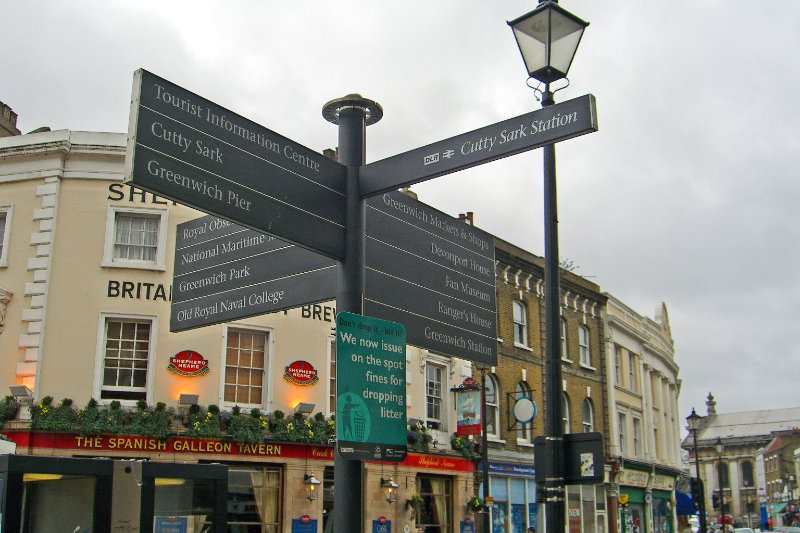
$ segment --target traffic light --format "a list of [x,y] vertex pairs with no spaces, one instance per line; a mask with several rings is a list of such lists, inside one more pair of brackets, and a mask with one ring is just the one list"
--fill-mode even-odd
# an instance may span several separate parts
[[719,497],[716,493],[712,493],[712,506],[714,510],[719,510]]

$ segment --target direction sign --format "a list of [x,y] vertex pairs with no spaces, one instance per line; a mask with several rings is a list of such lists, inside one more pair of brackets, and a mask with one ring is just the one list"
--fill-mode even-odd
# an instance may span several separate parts
[[598,130],[595,97],[589,94],[444,140],[363,166],[360,171],[359,193],[363,198],[409,186],[416,183],[553,143]]
[[338,452],[343,457],[355,460],[366,460],[403,461],[407,452],[406,390],[406,335],[402,324],[342,311],[336,317],[336,427]]
[[497,331],[494,268],[494,241],[491,235],[399,192],[390,192],[367,200],[365,260],[364,313],[401,323],[406,327],[408,343],[442,353],[490,365],[497,364]]
[[146,190],[248,227],[265,232],[337,259],[344,258],[345,166],[259,125],[216,104],[144,70],[138,70],[134,76],[126,172],[126,181]]
[[240,226],[214,216],[206,216],[179,225],[177,230],[170,326],[173,332],[291,308],[334,298],[336,293],[336,262],[327,257],[296,246],[266,234]]

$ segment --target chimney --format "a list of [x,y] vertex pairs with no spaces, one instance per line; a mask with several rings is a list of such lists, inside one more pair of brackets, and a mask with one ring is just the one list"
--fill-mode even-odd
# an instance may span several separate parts
[[14,136],[22,134],[16,127],[17,115],[10,107],[2,102],[0,102],[0,137]]

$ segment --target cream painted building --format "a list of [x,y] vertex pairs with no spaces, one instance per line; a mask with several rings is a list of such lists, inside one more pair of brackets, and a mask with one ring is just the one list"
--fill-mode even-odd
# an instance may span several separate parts
[[605,313],[605,353],[606,357],[609,435],[607,455],[615,461],[616,481],[619,496],[618,531],[625,533],[635,530],[643,533],[668,530],[674,513],[674,494],[680,483],[683,469],[680,451],[680,425],[682,418],[678,410],[678,396],[680,391],[679,368],[674,358],[674,347],[666,307],[663,303],[657,310],[654,319],[640,315],[612,295],[608,295]]
[[[200,406],[217,405],[225,412],[235,407],[291,413],[299,402],[314,404],[314,413],[332,414],[335,385],[330,363],[335,345],[333,301],[178,333],[169,333],[170,298],[176,225],[204,214],[123,184],[126,135],[62,130],[0,138],[0,385],[27,385],[35,402],[49,396],[57,403],[69,397],[79,409],[93,398],[105,405],[115,399],[132,408],[138,399],[177,408],[180,394],[198,394]],[[262,486],[246,488],[261,497],[259,523],[263,531],[291,531],[293,520],[305,516],[318,521],[319,532],[331,505],[332,447],[292,445],[233,451],[188,441],[167,451],[154,441],[124,441],[132,447],[123,451],[117,441],[72,438],[45,446],[31,436],[19,436],[17,453],[68,457],[99,455],[176,462],[224,462],[247,479],[261,479]],[[473,464],[449,449],[449,437],[455,429],[455,414],[448,390],[471,374],[469,363],[409,347],[407,355],[407,417],[426,420],[427,367],[435,362],[441,370],[442,430],[434,435],[438,448],[431,453],[411,454],[404,464],[365,464],[365,524],[384,516],[397,531],[416,522],[403,503],[414,492],[428,493],[453,532],[467,515],[465,502],[473,493]],[[312,472],[323,482],[323,497],[313,501],[305,499],[304,475]],[[398,485],[396,502],[386,502],[380,480],[391,477]],[[190,357],[203,372],[176,372],[174,367]],[[293,366],[305,369],[300,379],[289,370]]]

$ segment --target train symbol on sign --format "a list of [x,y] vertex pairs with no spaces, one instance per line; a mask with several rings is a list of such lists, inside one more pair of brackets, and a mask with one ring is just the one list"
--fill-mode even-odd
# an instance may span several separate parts
[[440,159],[440,155],[439,153],[435,153],[424,157],[424,165],[427,165],[435,163],[439,161]]

